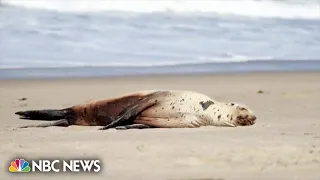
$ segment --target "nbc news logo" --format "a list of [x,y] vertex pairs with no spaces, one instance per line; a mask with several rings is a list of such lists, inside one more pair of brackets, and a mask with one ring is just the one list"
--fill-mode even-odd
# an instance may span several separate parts
[[9,167],[9,171],[13,173],[20,172],[96,172],[94,173],[100,172],[101,168],[101,165],[100,160],[76,160],[78,159],[70,160],[44,160],[46,159],[38,160],[31,160],[31,166],[29,162],[24,159],[14,159],[16,160],[12,161]]

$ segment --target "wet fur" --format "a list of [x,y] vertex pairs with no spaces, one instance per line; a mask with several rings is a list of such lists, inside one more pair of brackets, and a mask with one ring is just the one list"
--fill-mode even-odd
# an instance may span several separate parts
[[31,127],[68,126],[69,125],[94,126],[104,126],[101,130],[115,127],[132,128],[162,127],[167,128],[192,127],[197,127],[210,125],[213,126],[244,126],[254,124],[255,117],[249,109],[234,103],[225,103],[214,101],[204,94],[188,91],[143,91],[130,94],[118,98],[108,99],[87,103],[80,105],[76,105],[69,108],[58,110],[36,110],[15,112],[22,118],[34,120],[44,119],[42,120],[59,120],[58,122],[48,123],[37,125],[24,126],[24,128]]

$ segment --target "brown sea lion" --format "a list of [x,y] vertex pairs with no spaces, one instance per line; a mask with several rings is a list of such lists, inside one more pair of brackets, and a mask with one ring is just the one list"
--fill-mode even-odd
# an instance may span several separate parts
[[128,94],[119,98],[101,100],[58,110],[57,109],[37,110],[20,111],[15,113],[23,119],[55,121],[38,125],[26,125],[19,128],[36,127],[63,126],[75,125],[88,126],[105,126],[99,129],[102,130],[112,128],[121,129],[144,128],[154,127],[157,128],[191,128],[203,126],[227,126],[231,127],[242,126],[246,126],[255,124],[256,117],[252,111],[243,105],[232,103],[219,102],[201,93],[190,91],[168,90],[157,90],[153,91],[142,91]]

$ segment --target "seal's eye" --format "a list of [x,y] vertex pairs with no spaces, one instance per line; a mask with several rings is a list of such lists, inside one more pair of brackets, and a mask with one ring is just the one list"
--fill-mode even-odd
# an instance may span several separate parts
[[242,107],[237,107],[237,109],[239,109],[241,111],[248,110],[246,108]]

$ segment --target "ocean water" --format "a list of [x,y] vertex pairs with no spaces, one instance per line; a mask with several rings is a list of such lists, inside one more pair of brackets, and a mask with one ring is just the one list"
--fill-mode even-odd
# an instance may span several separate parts
[[57,77],[72,77],[135,75],[185,73],[202,73],[264,71],[320,70],[320,0],[206,0],[47,0],[0,0],[0,78]]

